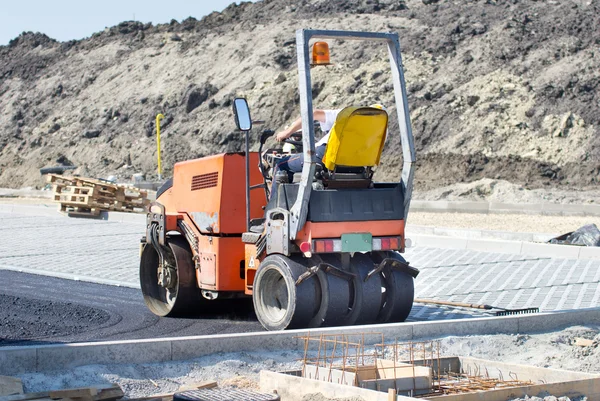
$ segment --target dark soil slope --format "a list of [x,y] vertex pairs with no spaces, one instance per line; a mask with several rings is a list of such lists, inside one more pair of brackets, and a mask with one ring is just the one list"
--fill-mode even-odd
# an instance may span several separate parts
[[[418,154],[417,190],[485,178],[501,178],[533,188],[538,187],[583,189],[597,185],[600,173],[600,1],[499,1],[287,0],[268,0],[229,6],[223,12],[157,26],[128,21],[82,40],[60,43],[41,34],[25,33],[0,50],[0,186],[42,185],[38,168],[59,165],[77,165],[79,174],[103,177],[114,174],[124,180],[141,171],[151,179],[155,171],[154,115],[164,113],[163,144],[165,165],[169,171],[174,162],[219,152],[241,150],[243,137],[234,131],[230,102],[235,95],[248,97],[254,117],[266,120],[269,128],[280,128],[299,113],[294,29],[305,27],[350,30],[397,31],[401,38],[412,120]],[[377,102],[393,105],[393,93],[384,49],[355,42],[331,42],[334,66],[313,70],[313,94],[318,108]],[[379,175],[381,179],[396,177],[401,155],[393,121]]]

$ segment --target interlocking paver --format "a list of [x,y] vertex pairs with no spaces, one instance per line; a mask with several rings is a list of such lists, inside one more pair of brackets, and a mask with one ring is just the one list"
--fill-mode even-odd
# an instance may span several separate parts
[[[483,303],[505,308],[539,307],[543,311],[566,309],[595,307],[600,306],[600,260],[577,260],[531,257],[481,252],[466,250],[440,250],[432,248],[416,248],[408,250],[405,256],[411,265],[422,270],[416,281],[416,297],[474,303]],[[413,312],[414,317],[436,318],[436,314],[419,309],[418,316]]]
[[71,277],[81,280],[105,283],[115,283],[138,288],[139,242],[146,226],[143,222],[135,223],[125,223],[85,219],[68,218],[57,214],[57,217],[21,215],[2,213],[0,217],[9,234],[0,244],[0,268],[64,277]]
[[[467,250],[458,250],[417,247],[407,250],[405,256],[412,266],[419,268],[421,272],[415,282],[415,297],[474,303],[483,303],[505,308],[539,307],[543,311],[600,306],[600,260],[574,260],[534,257]],[[54,217],[0,213],[7,234],[0,243],[0,269],[8,269],[89,281],[123,285],[138,288],[139,242],[146,228],[143,222],[118,222],[68,218],[58,215]],[[491,313],[485,311],[415,304],[408,320],[431,320],[486,316]]]

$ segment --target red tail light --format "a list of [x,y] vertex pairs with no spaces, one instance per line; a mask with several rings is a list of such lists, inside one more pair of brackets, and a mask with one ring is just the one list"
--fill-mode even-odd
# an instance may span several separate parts
[[325,252],[332,252],[334,251],[333,240],[325,240]]
[[313,241],[313,249],[315,253],[322,253],[341,252],[341,240],[337,239],[319,239]]
[[374,251],[387,250],[399,250],[401,247],[401,237],[374,237],[372,241]]

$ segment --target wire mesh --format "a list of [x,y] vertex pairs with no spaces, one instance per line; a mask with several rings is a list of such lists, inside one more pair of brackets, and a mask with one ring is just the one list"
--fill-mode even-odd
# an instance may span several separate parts
[[[442,356],[440,340],[431,341],[413,342],[386,341],[382,333],[374,332],[362,332],[353,334],[325,334],[298,336],[304,347],[302,362],[302,377],[383,391],[394,388],[399,394],[403,393],[415,397],[483,391],[500,388],[532,385],[532,381],[522,381],[512,372],[508,372],[508,379],[499,369],[495,375],[491,375],[486,367],[455,364],[454,367],[443,362],[453,358]],[[427,380],[428,388],[423,388],[423,376]],[[412,379],[412,386],[406,383]],[[400,382],[404,388],[398,388]]]

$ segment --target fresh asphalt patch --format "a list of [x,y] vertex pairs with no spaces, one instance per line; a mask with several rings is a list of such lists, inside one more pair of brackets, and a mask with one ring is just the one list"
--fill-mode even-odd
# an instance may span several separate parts
[[121,340],[250,332],[264,330],[254,315],[251,302],[232,303],[218,310],[198,310],[196,314],[186,318],[161,318],[152,314],[145,306],[140,290],[63,279],[3,270],[1,273],[3,284],[0,288],[0,302],[3,306],[0,310],[0,346],[29,345],[34,344]]

